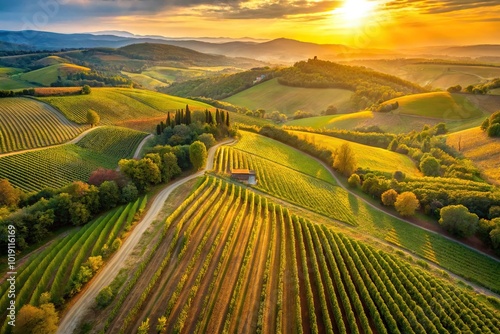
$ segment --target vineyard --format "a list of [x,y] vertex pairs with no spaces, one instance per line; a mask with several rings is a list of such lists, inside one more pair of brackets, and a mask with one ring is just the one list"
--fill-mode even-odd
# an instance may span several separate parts
[[[200,187],[166,220],[161,238],[149,249],[133,277],[117,291],[115,300],[102,314],[107,320],[94,324],[93,332],[120,333],[135,332],[143,322],[149,321],[151,333],[162,330],[167,333],[424,333],[466,332],[500,333],[500,318],[497,311],[477,300],[471,292],[461,289],[410,264],[400,257],[372,248],[325,227],[308,222],[251,191],[208,176]],[[158,327],[160,318],[165,321]]]
[[[99,268],[95,266],[100,262],[95,258],[100,256],[104,258],[108,256],[119,247],[122,233],[130,228],[134,221],[136,213],[142,211],[145,207],[147,199],[145,197],[134,202],[116,209],[62,238],[57,240],[37,254],[33,256],[18,270],[19,274],[16,278],[16,306],[18,310],[25,304],[38,305],[42,293],[50,292],[52,301],[57,305],[63,304],[64,300],[80,291],[82,287],[95,273]],[[0,287],[1,294],[0,304],[3,319],[7,315],[6,310],[9,303],[7,291],[9,284],[5,281]],[[1,333],[7,332],[7,322],[4,322]]]
[[69,119],[77,123],[82,124],[86,123],[86,115],[89,109],[95,110],[100,116],[101,120],[101,124],[108,125],[116,124],[120,122],[147,118],[162,117],[166,115],[165,111],[174,111],[178,109],[185,108],[187,104],[193,109],[204,109],[213,107],[200,102],[149,91],[136,90],[120,88],[93,88],[91,94],[87,95],[64,96],[54,97],[41,97],[39,99],[57,108]]
[[30,99],[20,98],[4,98],[0,100],[0,154],[15,151],[41,147],[63,143],[75,137],[83,131],[83,127],[75,124],[69,121],[48,105]]
[[36,151],[22,153],[10,156],[0,157],[0,178],[7,178],[13,185],[26,191],[38,191],[47,187],[58,188],[77,180],[87,181],[92,172],[100,167],[115,169],[120,159],[131,157],[135,149],[146,134],[132,130],[116,128],[101,128],[95,130],[84,137],[79,143]]
[[[439,235],[421,229],[413,225],[374,209],[368,204],[338,187],[298,172],[302,170],[300,165],[308,166],[307,156],[296,157],[297,151],[280,143],[274,151],[271,146],[266,145],[262,136],[242,132],[243,136],[234,148],[226,147],[220,148],[216,156],[216,172],[226,174],[231,162],[235,166],[246,166],[252,160],[252,167],[257,171],[257,183],[256,188],[269,194],[330,217],[355,225],[355,232],[373,236],[408,250],[454,273],[494,291],[500,292],[500,281],[495,278],[500,276],[500,267],[496,261]],[[309,170],[315,175],[325,175],[329,172],[320,165],[315,168],[310,165]],[[463,181],[472,189],[478,185],[474,182]],[[248,149],[252,154],[241,151],[241,149]],[[231,151],[237,151],[234,155]]]
[[221,174],[229,175],[231,169],[250,169],[256,171],[258,182],[256,188],[277,197],[319,213],[346,223],[353,225],[357,224],[350,209],[350,201],[354,199],[348,192],[337,186],[269,160],[240,150],[229,147],[223,147],[218,149],[215,159],[216,171]]

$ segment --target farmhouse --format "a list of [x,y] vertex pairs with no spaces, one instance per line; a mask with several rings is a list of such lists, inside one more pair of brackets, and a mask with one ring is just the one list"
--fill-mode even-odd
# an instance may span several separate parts
[[255,185],[257,183],[256,179],[256,175],[255,171],[247,169],[231,169],[231,177],[241,182],[247,183],[251,185]]

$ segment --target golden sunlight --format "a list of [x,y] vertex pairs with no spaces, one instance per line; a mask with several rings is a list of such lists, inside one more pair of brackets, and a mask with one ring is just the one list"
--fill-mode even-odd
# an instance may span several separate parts
[[361,26],[363,23],[363,21],[373,13],[377,5],[374,1],[366,0],[345,0],[343,5],[340,8],[336,9],[332,12],[337,19],[340,16],[344,24],[344,26],[352,28]]

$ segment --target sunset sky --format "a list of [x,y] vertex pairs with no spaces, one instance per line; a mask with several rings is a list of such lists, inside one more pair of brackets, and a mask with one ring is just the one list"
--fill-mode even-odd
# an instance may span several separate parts
[[31,29],[66,33],[108,30],[122,30],[143,35],[159,35],[171,37],[250,37],[264,39],[272,39],[282,37],[326,44],[347,44],[351,46],[379,48],[436,45],[499,44],[500,1],[488,0],[477,1],[455,0],[280,0],[271,1],[251,0],[224,0],[220,1],[202,0],[20,0],[12,1],[0,0],[0,30],[18,30]]

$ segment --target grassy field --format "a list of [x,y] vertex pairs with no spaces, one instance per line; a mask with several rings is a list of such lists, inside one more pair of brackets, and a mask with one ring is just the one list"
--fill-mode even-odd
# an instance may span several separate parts
[[463,87],[480,83],[485,82],[490,79],[500,76],[500,67],[460,65],[440,64],[412,64],[403,66],[400,70],[402,76],[407,79],[423,86],[428,85],[432,86],[434,88],[439,88],[446,89],[451,86],[459,84]]
[[324,135],[294,131],[290,132],[294,134],[321,147],[325,147],[333,151],[338,148],[344,143],[349,143],[354,150],[358,167],[366,168],[383,172],[392,173],[397,170],[404,172],[407,176],[417,176],[421,175],[414,163],[409,157],[404,155],[383,149],[356,143]]
[[77,180],[87,181],[92,171],[100,167],[115,169],[120,159],[132,157],[135,150],[141,141],[147,134],[142,132],[121,128],[100,128],[83,138],[78,144],[64,145],[59,147],[7,156],[0,158],[0,178],[7,178],[13,185],[26,191],[38,191],[47,187],[59,188],[67,184]]
[[21,80],[17,78],[19,74],[24,71],[21,69],[9,67],[0,67],[0,90],[14,90],[32,87],[33,85]]
[[139,84],[143,87],[150,90],[156,90],[157,87],[161,87],[166,86],[169,84],[153,78],[147,75],[122,71],[121,73],[129,77],[135,82]]
[[490,181],[500,186],[500,138],[489,138],[486,133],[478,127],[447,135],[447,144],[458,150],[460,142],[460,152],[466,157],[470,159],[479,167],[486,178]]
[[86,123],[86,114],[89,109],[95,110],[100,116],[102,124],[108,125],[120,123],[122,125],[127,121],[141,120],[145,118],[166,117],[166,112],[185,108],[188,104],[192,110],[199,110],[212,109],[212,107],[204,103],[145,90],[139,90],[120,88],[93,88],[91,94],[87,95],[56,97],[46,97],[40,98],[40,100],[52,105],[64,113],[67,118],[77,123],[81,124]]
[[356,113],[333,115],[321,116],[301,119],[288,121],[286,124],[288,126],[292,126],[309,127],[319,129],[323,128],[330,129],[336,128],[337,129],[353,129],[362,125],[364,121],[368,121],[372,120],[375,116],[372,111],[361,111]]
[[442,120],[465,120],[472,119],[483,116],[483,112],[467,100],[463,95],[455,94],[451,94],[447,92],[434,92],[430,93],[417,94],[400,97],[386,102],[386,104],[394,103],[396,100],[399,104],[399,108],[391,113],[420,116],[434,118],[438,118]]
[[491,90],[490,89],[489,94],[494,95],[500,95],[500,88],[496,88],[496,89]]
[[329,105],[334,105],[341,111],[345,109],[349,102],[352,92],[347,90],[339,89],[320,89],[291,87],[280,85],[276,78],[257,85],[223,100],[238,106],[246,107],[253,110],[258,109],[263,109],[270,113],[272,111],[277,110],[283,113],[291,115],[298,110],[308,111],[319,114],[322,111],[326,110]]
[[36,65],[47,67],[48,66],[66,63],[68,63],[68,61],[58,56],[53,55],[41,59],[35,62]]
[[76,65],[72,64],[61,63],[57,63],[40,69],[21,74],[18,78],[22,80],[31,83],[39,84],[45,86],[50,86],[50,84],[57,81],[59,76],[65,78],[69,73],[84,72],[90,71],[89,68]]
[[[102,248],[106,245],[110,249],[115,239],[120,239],[126,226],[130,227],[143,199],[138,199],[136,202],[116,209],[86,225],[80,229],[74,230],[63,238],[57,240],[41,251],[31,257],[19,270],[19,274],[16,278],[19,285],[16,294],[16,306],[20,308],[25,304],[38,305],[41,293],[51,292],[52,302],[61,305],[71,288],[72,281],[89,257],[102,255]],[[7,316],[5,311],[9,303],[9,298],[6,292],[9,285],[4,282],[0,287],[1,295],[0,304],[2,308],[2,316]],[[3,323],[1,333],[7,333],[7,322]]]
[[166,220],[164,232],[145,254],[143,262],[131,281],[116,290],[114,302],[104,311],[108,319],[96,323],[93,331],[106,333],[135,332],[142,322],[149,318],[150,328],[156,328],[159,317],[165,317],[164,331],[168,333],[247,333],[251,332],[274,333],[343,333],[400,332],[430,332],[465,331],[481,327],[483,331],[495,331],[500,323],[494,309],[476,300],[474,293],[458,288],[447,281],[439,279],[401,258],[363,244],[324,226],[317,225],[291,214],[287,210],[248,190],[208,177],[204,184],[196,191]]
[[65,142],[75,137],[84,130],[83,126],[77,125],[69,121],[61,114],[48,105],[31,99],[21,98],[1,98],[0,103],[0,154],[9,152],[53,145]]

